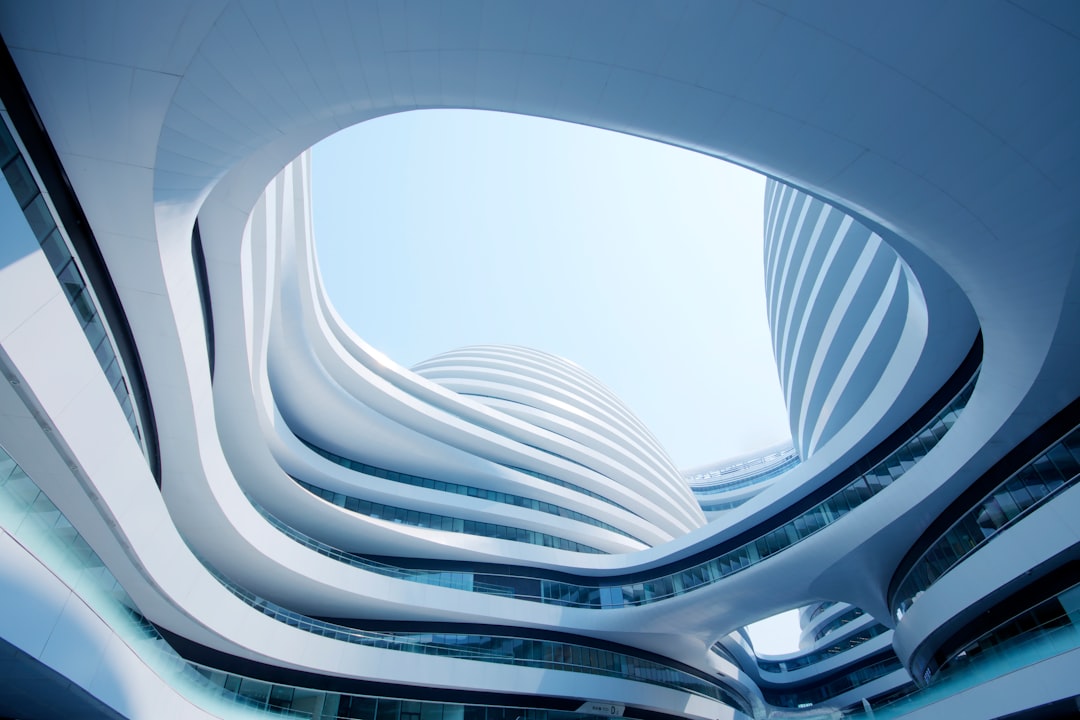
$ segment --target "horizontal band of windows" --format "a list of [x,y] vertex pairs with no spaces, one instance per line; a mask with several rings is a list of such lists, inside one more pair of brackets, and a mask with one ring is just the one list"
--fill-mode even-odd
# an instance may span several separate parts
[[579,512],[544,501],[503,492],[490,490],[473,486],[419,476],[378,467],[344,457],[318,446],[303,438],[297,437],[302,443],[317,454],[333,463],[351,470],[383,479],[432,490],[482,499],[538,511],[577,521],[607,530],[644,544],[646,543],[624,531],[609,524]]
[[999,533],[1010,527],[1066,489],[1080,481],[1080,426],[1077,426],[1024,465],[975,504],[929,546],[912,566],[897,587],[893,600],[893,611],[899,621],[919,596],[948,572],[980,549]]
[[1031,568],[1030,573],[1015,579],[968,608],[958,617],[959,627],[953,622],[942,626],[923,641],[911,655],[908,669],[921,689],[897,704],[904,713],[935,701],[945,694],[961,692],[975,683],[983,683],[1080,648],[1080,585],[1076,582],[1080,573],[1080,544],[1076,544],[1049,560]]
[[695,496],[720,493],[753,485],[780,476],[800,464],[802,460],[797,456],[789,458],[779,465],[754,475],[736,480],[715,482],[707,485],[695,485],[690,488]]
[[[415,720],[414,711],[434,720],[570,720],[578,715],[570,712],[581,703],[572,699],[455,691],[449,694],[462,696],[460,703],[421,701],[406,696],[383,696],[337,691],[330,687],[361,686],[406,692],[411,688],[324,676],[248,662],[247,670],[256,667],[291,676],[301,682],[293,684],[266,681],[189,660],[176,651],[172,643],[178,641],[182,647],[191,643],[158,628],[139,613],[130,597],[91,547],[57,507],[1,446],[0,449],[0,525],[37,557],[48,559],[48,568],[69,587],[78,588],[79,595],[156,674],[197,706],[221,711],[221,702],[276,713],[309,713],[313,707],[322,707],[322,717],[365,720]],[[648,720],[669,720],[670,716],[642,711]]]
[[[418,578],[448,578],[451,587],[555,605],[594,609],[610,609],[647,604],[683,594],[712,584],[787,548],[839,519],[899,478],[935,446],[956,421],[968,401],[978,376],[977,371],[953,400],[945,406],[935,418],[889,456],[821,503],[782,527],[721,555],[682,571],[639,582],[607,585],[575,583],[517,575],[440,572],[436,574],[413,570],[405,579],[427,582]],[[302,487],[340,506],[348,508],[349,497],[296,480]],[[363,501],[354,499],[359,512]],[[403,573],[402,568],[394,568],[392,572]]]
[[587,545],[549,534],[503,525],[441,515],[382,504],[327,490],[293,477],[297,484],[312,494],[333,504],[355,513],[403,525],[505,540],[576,552],[596,554],[608,554],[604,551]]
[[[908,697],[919,692],[919,688],[912,680],[897,687],[866,698],[866,702],[876,711],[884,707],[902,702]],[[852,716],[866,711],[861,699],[859,701],[841,709],[842,717]]]
[[[120,386],[113,381],[112,387],[133,434],[142,448],[150,470],[159,488],[161,484],[161,464],[155,417],[141,359],[124,309],[91,227],[50,138],[47,133],[7,46],[0,41],[0,98],[13,128],[26,152],[25,161],[31,163],[43,186],[40,191],[49,196],[56,223],[63,228],[97,301],[102,330],[107,325],[112,334],[106,348],[94,339],[99,328],[89,322],[84,325],[84,330],[99,362],[108,375],[109,362],[101,359],[110,352],[118,365],[122,363],[125,374],[123,389],[128,398],[119,397]],[[55,222],[50,211],[47,217],[40,212],[50,209],[40,196],[27,206],[31,213],[26,218],[37,231],[44,230],[45,222]],[[17,148],[5,123],[0,123],[0,133],[6,136],[4,143]],[[36,232],[39,241],[52,242],[60,236]],[[57,269],[54,258],[50,258],[53,268]],[[50,249],[43,242],[47,255]]]
[[[647,578],[640,581],[605,585],[545,579],[540,576],[494,573],[481,575],[464,566],[465,573],[439,572],[445,576],[462,574],[464,586],[478,579],[477,588],[460,587],[480,592],[491,592],[491,588],[501,586],[497,593],[509,597],[563,606],[593,609],[614,609],[648,604],[684,594],[715,583],[799,542],[838,520],[904,475],[944,437],[966,406],[978,377],[977,368],[952,400],[930,421],[899,447],[864,473],[791,521],[763,536],[681,571]],[[346,507],[347,496],[318,488],[296,479],[301,486],[331,502]]]
[[777,661],[764,661],[760,660],[756,663],[760,669],[765,672],[777,673],[788,672],[810,666],[835,657],[889,631],[886,626],[877,623],[855,633],[841,641],[822,649],[793,658]]
[[701,509],[706,512],[714,512],[733,509],[744,504],[751,499],[751,497],[741,498],[741,499],[724,502],[711,503],[707,504],[703,503],[701,505]]
[[831,607],[837,604],[836,601],[824,601],[826,602],[819,603],[811,613],[807,621],[812,621],[826,610]]
[[829,700],[848,691],[902,669],[903,665],[890,648],[886,652],[884,657],[876,656],[860,667],[846,671],[842,675],[824,681],[818,680],[813,681],[813,685],[792,691],[775,691],[765,687],[761,688],[763,695],[768,702],[775,706],[792,708],[818,704]]
[[832,632],[857,619],[865,614],[863,610],[857,607],[853,607],[818,629],[814,636],[814,642],[820,640]]
[[306,616],[278,605],[237,585],[206,565],[208,571],[236,597],[268,617],[300,630],[339,641],[368,647],[458,659],[564,671],[611,677],[665,687],[709,698],[751,715],[749,704],[718,680],[698,676],[657,662],[607,650],[569,643],[517,637],[447,633],[370,631],[357,629]]
[[640,518],[641,516],[622,505],[604,496],[575,484],[546,474],[514,466],[504,466],[510,469],[580,493],[592,498],[599,500]]
[[41,247],[113,393],[137,442],[142,445],[142,432],[127,381],[122,371],[118,353],[106,329],[96,303],[79,267],[61,233],[39,187],[6,126],[0,122],[0,167],[23,213],[31,232]]
[[1045,645],[1047,650],[1056,653],[1080,647],[1080,583],[1069,588],[1004,621],[979,636],[942,660],[936,658],[925,668],[920,676],[923,682],[929,684],[952,675],[961,674],[973,665],[1014,652],[1037,643]]

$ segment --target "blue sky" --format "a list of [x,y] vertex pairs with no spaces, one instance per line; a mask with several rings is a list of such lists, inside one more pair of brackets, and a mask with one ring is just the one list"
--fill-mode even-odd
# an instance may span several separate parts
[[357,333],[400,364],[409,366],[438,353],[468,344],[521,344],[572,359],[607,385],[651,428],[681,468],[699,465],[782,442],[789,434],[768,338],[762,281],[762,177],[712,158],[639,138],[548,120],[479,111],[427,110],[379,118],[340,133],[314,147],[313,164],[314,229],[324,281],[333,304]]

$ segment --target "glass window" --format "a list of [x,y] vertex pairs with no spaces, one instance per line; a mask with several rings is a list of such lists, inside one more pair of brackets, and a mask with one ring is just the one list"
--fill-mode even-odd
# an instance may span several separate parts
[[888,486],[891,482],[891,477],[886,473],[879,474],[878,470],[875,468],[865,474],[864,477],[870,489],[871,493],[875,494]]
[[120,400],[121,411],[125,414],[125,417],[129,417],[132,412],[131,399],[130,395],[125,391],[123,396]]
[[1046,453],[1046,454],[1056,468],[1059,476],[1070,479],[1080,472],[1080,464],[1066,448],[1059,442]]
[[54,223],[50,212],[45,202],[44,197],[38,194],[24,210],[24,214],[34,233],[36,238],[39,242],[47,237],[56,227]]
[[30,201],[38,192],[37,186],[22,156],[16,158],[2,169],[20,208],[25,208]]
[[915,459],[909,446],[906,444],[898,449],[894,455],[895,461],[899,462],[904,473],[909,470],[915,465]]
[[84,328],[85,335],[96,355],[98,354],[98,349],[104,341],[107,346],[105,329],[100,319],[96,314]]
[[70,253],[59,231],[55,229],[41,242],[41,246],[47,258],[54,273],[58,273],[71,258]]
[[1047,455],[1039,455],[1034,462],[1032,466],[1042,479],[1058,479],[1060,476],[1056,468]]
[[849,512],[851,508],[847,503],[843,493],[838,493],[826,501],[824,505],[831,510],[834,521],[842,517]]
[[276,685],[271,686],[269,701],[269,707],[275,709],[291,709],[293,701],[294,689],[290,686]]
[[1070,452],[1076,461],[1080,462],[1080,427],[1071,432],[1061,441],[1061,445]]
[[376,720],[399,720],[400,705],[400,701],[391,699],[379,698],[377,706],[377,711]]
[[968,552],[983,540],[982,534],[980,530],[970,517],[964,517],[949,533],[949,540],[957,556],[962,556]]
[[15,469],[18,467],[13,459],[4,451],[0,448],[0,488],[2,488]]
[[85,288],[72,300],[71,305],[83,328],[96,317],[96,312],[88,290]]
[[6,126],[0,124],[0,163],[5,163],[19,152],[16,144],[13,138],[7,130]]
[[1005,525],[1007,521],[1007,517],[1001,508],[996,497],[991,497],[984,501],[977,516],[977,520],[980,526],[991,529],[996,531]]
[[1050,488],[1047,485],[1037,474],[1028,468],[1022,468],[1016,475],[1013,481],[1024,486],[1032,497],[1036,502],[1051,492]]
[[1015,478],[1006,484],[1005,489],[1012,498],[1021,513],[1035,503],[1035,499],[1029,491],[1025,483],[1020,478]]
[[61,284],[70,302],[82,291],[84,284],[82,277],[74,261],[71,261],[61,269],[61,271],[57,274],[57,278]]
[[1005,516],[1006,522],[1010,522],[1020,514],[1021,510],[1014,497],[1007,489],[1003,489],[995,495],[995,499]]

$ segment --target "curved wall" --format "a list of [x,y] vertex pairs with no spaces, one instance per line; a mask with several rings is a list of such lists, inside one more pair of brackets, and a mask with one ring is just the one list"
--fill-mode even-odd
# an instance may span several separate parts
[[888,386],[896,375],[903,384],[926,340],[927,325],[925,300],[909,268],[882,238],[847,214],[793,187],[769,180],[766,188],[765,249],[765,279],[768,311],[775,357],[794,439],[802,457],[809,457],[861,412],[860,423],[872,423],[886,406],[874,391],[880,386]]
[[614,458],[633,472],[650,482],[645,487],[659,502],[673,500],[681,504],[683,512],[693,518],[697,509],[689,490],[667,453],[638,419],[611,392],[573,363],[540,351],[516,347],[472,347],[449,352],[418,364],[413,369],[417,374],[500,412]]
[[[156,6],[122,2],[110,7],[0,2],[0,30],[111,274],[142,360],[161,443],[161,492],[41,250],[4,256],[0,326],[6,385],[0,439],[58,504],[147,617],[194,643],[276,668],[387,686],[400,700],[428,691],[521,708],[599,701],[625,704],[627,716],[730,717],[768,712],[750,676],[709,650],[717,639],[760,616],[830,597],[886,620],[891,577],[931,524],[987,472],[1077,397],[1077,209],[1080,89],[1067,70],[1080,62],[1073,7],[987,2],[975,12],[962,6],[835,6],[749,2],[679,6],[464,3],[456,14],[434,5],[263,5],[214,0]],[[644,471],[664,463],[628,418],[556,435],[546,409],[516,415],[469,399],[387,361],[344,327],[324,300],[307,243],[304,149],[337,129],[379,115],[424,107],[478,107],[588,123],[733,159],[838,207],[884,241],[851,249],[865,274],[844,275],[845,242],[807,272],[827,279],[805,318],[796,300],[799,211],[793,194],[772,189],[770,233],[786,227],[767,262],[775,317],[808,330],[777,332],[803,463],[716,523],[702,526],[700,509]],[[1067,493],[1019,521],[931,588],[898,623],[898,648],[905,663],[949,644],[943,634],[968,628],[967,611],[1025,594],[1032,565],[1021,555],[993,564],[996,547],[1026,547],[1052,562],[1080,539]],[[311,617],[398,624],[399,632],[555,642],[636,656],[748,699],[749,706],[648,679],[402,651],[352,642],[345,625]],[[598,598],[577,608],[375,573],[362,553],[435,564],[433,575],[513,561],[512,574],[547,573],[545,581],[596,589]],[[346,498],[361,490],[385,506],[564,537],[605,552],[588,553],[388,521],[339,507],[294,482],[292,473]],[[641,537],[641,551],[619,533],[555,513],[396,481],[333,462],[296,439],[298,435],[347,460],[363,437],[361,465],[563,505]],[[981,328],[985,351],[977,385],[925,440],[906,424],[950,378]],[[190,249],[196,219],[203,242],[215,340],[212,382],[203,300]],[[875,309],[906,303],[907,320],[893,343],[872,351]],[[887,273],[909,298],[857,283],[874,271],[886,244],[901,258]],[[998,709],[1052,701],[1069,685],[1056,676]],[[992,583],[945,592],[987,563],[997,567]],[[991,697],[993,681],[963,691],[968,708]],[[887,455],[889,483],[861,460]],[[877,383],[858,374],[874,360],[886,363]],[[595,494],[538,479],[555,477]],[[658,577],[672,590],[652,595]]]

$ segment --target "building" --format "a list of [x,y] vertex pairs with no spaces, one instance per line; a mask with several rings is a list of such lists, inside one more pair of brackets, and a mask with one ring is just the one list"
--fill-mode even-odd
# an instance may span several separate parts
[[799,452],[789,443],[782,443],[773,447],[760,449],[755,452],[684,471],[684,475],[707,518],[712,521],[722,513],[740,506],[771,485],[788,471],[800,463]]
[[[237,717],[270,713],[386,720],[800,716],[1010,717],[1020,713],[1066,714],[1077,710],[1080,423],[1079,251],[1080,13],[1071,2],[838,3],[452,3],[34,2],[0,1],[4,240],[0,245],[0,398],[2,714],[15,717]],[[532,114],[636,134],[734,161],[769,175],[765,269],[776,354],[801,462],[713,522],[652,436],[610,393],[573,364],[523,348],[471,347],[405,371],[342,325],[324,299],[311,257],[307,148],[338,129],[387,113],[430,107],[468,107]],[[805,650],[784,658],[757,658],[740,631],[748,622],[802,607]]]

